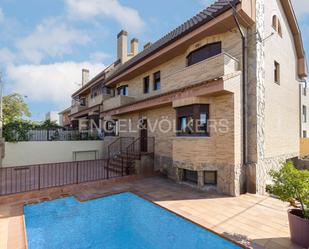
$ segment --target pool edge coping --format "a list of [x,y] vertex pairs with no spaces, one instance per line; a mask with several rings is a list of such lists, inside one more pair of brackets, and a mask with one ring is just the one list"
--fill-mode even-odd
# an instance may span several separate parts
[[212,229],[202,225],[184,216],[157,203],[145,196],[133,190],[130,190],[126,191],[115,191],[115,192],[100,196],[83,200],[78,199],[74,194],[67,196],[54,199],[50,200],[46,200],[41,202],[30,204],[24,204],[23,207],[23,217],[24,233],[25,239],[26,249],[28,249],[28,241],[27,237],[26,226],[24,208],[27,205],[35,205],[40,203],[52,201],[67,198],[73,197],[76,201],[81,203],[84,202],[96,200],[98,199],[126,193],[130,193],[146,201],[151,203],[160,208],[164,209],[164,210],[173,214],[180,218],[181,218],[195,225],[224,239],[244,249],[252,249],[252,248],[242,244],[241,243],[221,234],[217,232]]
[[239,246],[244,249],[251,249],[251,248],[244,245],[237,241],[232,240],[232,239],[220,234],[217,232],[200,224],[196,222],[191,220],[188,218],[165,207],[160,205],[161,204],[156,203],[148,198],[143,196],[138,193],[136,193],[133,191],[125,191],[120,193],[131,193],[161,208],[187,221],[192,223],[192,224],[196,225],[201,228],[210,232],[228,241]]

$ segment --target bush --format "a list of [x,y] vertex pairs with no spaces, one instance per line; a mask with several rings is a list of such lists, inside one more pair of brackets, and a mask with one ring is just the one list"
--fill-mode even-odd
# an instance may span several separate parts
[[29,140],[28,133],[31,130],[36,128],[38,124],[30,121],[20,120],[16,120],[18,121],[11,122],[3,126],[3,135],[6,141],[8,142],[27,141]]
[[280,200],[289,202],[295,207],[300,208],[302,212],[303,218],[309,219],[309,209],[308,211],[309,203],[309,170],[300,170],[296,169],[291,161],[287,161],[289,162],[284,163],[282,168],[278,171],[271,171],[270,174],[273,180],[273,184],[267,187],[268,192],[277,196]]

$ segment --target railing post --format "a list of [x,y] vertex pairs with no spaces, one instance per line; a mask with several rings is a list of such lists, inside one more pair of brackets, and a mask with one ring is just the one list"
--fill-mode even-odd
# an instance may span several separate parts
[[122,154],[121,157],[122,158],[121,161],[122,166],[120,167],[122,167],[121,172],[122,170],[121,175],[124,176],[124,162]]
[[39,174],[38,172],[39,177],[38,190],[42,189],[41,188],[41,165],[37,166],[39,167]]
[[122,138],[120,138],[120,153],[122,153]]
[[110,158],[108,158],[107,161],[107,165],[106,169],[107,175],[107,179],[109,179],[109,170]]
[[80,183],[79,182],[79,164],[77,161],[76,168],[77,170],[76,175],[76,184]]

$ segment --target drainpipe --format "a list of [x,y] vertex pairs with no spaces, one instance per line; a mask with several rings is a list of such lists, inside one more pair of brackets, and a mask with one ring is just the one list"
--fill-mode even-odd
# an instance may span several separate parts
[[[242,107],[243,117],[242,121],[243,131],[243,161],[243,165],[246,166],[248,162],[248,158],[247,133],[247,95],[248,73],[248,50],[247,39],[246,35],[242,29],[239,22],[236,11],[236,8],[233,8],[233,16],[236,23],[238,29],[241,35],[242,43],[242,61],[243,59],[242,68],[242,83],[243,81],[242,88],[242,103],[243,109]],[[245,187],[247,184],[246,182]]]

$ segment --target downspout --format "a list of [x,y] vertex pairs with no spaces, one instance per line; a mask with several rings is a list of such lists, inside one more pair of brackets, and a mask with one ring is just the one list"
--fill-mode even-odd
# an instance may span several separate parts
[[[242,29],[239,22],[237,15],[235,6],[233,9],[233,16],[236,23],[238,29],[241,35],[242,43],[242,62],[243,60],[242,67],[242,113],[243,119],[242,117],[243,138],[242,136],[243,144],[243,166],[247,167],[246,166],[248,162],[247,130],[247,95],[248,73],[248,50],[247,39],[246,35]],[[245,186],[247,186],[247,183],[245,183]],[[247,182],[247,177],[246,180]]]

